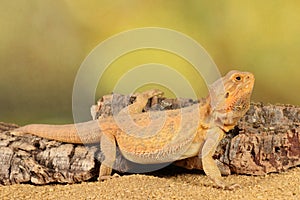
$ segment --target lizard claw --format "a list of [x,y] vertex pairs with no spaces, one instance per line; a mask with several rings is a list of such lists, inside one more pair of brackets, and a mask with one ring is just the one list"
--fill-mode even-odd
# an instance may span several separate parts
[[153,90],[148,90],[144,92],[140,93],[142,94],[136,94],[138,95],[136,96],[141,95],[146,98],[149,99],[155,97],[159,97],[163,95],[164,93],[164,92],[158,89],[151,89]]
[[224,185],[226,184],[222,185],[224,184],[220,185],[219,185],[216,187],[226,190],[232,190],[239,189],[242,187],[238,184],[234,183],[235,184]]
[[234,183],[234,184],[227,185],[225,186],[225,190],[230,190],[241,189],[241,186],[238,184]]
[[98,181],[102,181],[115,178],[119,178],[121,176],[119,174],[115,173],[112,175],[108,175],[100,176],[98,177]]

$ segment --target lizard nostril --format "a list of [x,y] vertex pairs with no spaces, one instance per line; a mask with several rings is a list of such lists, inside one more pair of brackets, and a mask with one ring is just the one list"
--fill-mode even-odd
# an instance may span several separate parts
[[245,77],[248,81],[250,79],[254,79],[254,78],[253,74],[249,74]]

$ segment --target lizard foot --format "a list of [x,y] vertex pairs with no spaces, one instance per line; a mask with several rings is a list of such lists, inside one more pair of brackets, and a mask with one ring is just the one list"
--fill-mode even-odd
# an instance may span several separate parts
[[238,184],[234,183],[235,184],[231,184],[225,185],[227,184],[221,184],[217,185],[217,188],[220,188],[226,190],[232,190],[239,189],[242,187]]
[[96,105],[92,105],[90,108],[91,115],[93,120],[96,120],[96,116],[97,118],[96,114],[97,116],[98,106]]
[[226,190],[230,190],[241,189],[241,186],[239,184],[233,183],[235,184],[231,184],[226,186],[225,187]]
[[151,89],[153,90],[148,90],[144,92],[135,94],[135,96],[141,96],[146,99],[149,99],[155,97],[159,97],[163,95],[164,93],[164,92],[158,89]]
[[119,178],[121,176],[119,174],[115,173],[112,175],[108,175],[100,176],[98,177],[98,181],[102,181],[115,178]]

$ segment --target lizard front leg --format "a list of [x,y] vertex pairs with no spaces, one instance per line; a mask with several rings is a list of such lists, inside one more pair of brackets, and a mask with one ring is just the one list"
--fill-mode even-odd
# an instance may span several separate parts
[[206,134],[206,139],[200,154],[199,157],[201,157],[202,161],[203,169],[205,173],[218,187],[231,190],[235,188],[240,186],[236,184],[228,185],[222,180],[221,173],[214,159],[213,160],[213,156],[217,147],[219,143],[222,139],[224,135],[224,131],[221,128],[217,127],[213,127],[208,130]]

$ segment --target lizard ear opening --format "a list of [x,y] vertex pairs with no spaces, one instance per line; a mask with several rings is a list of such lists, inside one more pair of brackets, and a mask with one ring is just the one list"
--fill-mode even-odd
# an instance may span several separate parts
[[229,96],[229,92],[226,92],[225,97],[226,98],[230,97]]

